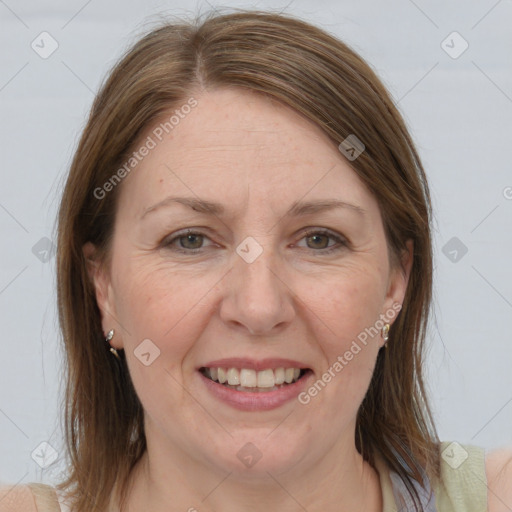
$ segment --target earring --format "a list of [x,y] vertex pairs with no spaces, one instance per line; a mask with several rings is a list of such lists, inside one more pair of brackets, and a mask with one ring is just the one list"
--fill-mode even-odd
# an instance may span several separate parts
[[387,348],[387,343],[389,338],[389,334],[390,324],[385,324],[382,329],[382,337],[384,340],[385,341],[384,348]]
[[[105,340],[108,344],[113,338],[114,334],[114,329],[111,329],[108,333]],[[118,353],[116,349],[112,347],[110,347],[110,351],[116,358],[120,360],[119,354]]]

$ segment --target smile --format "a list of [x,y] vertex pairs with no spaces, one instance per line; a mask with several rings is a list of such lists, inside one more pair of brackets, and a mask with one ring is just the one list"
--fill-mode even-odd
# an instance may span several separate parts
[[198,369],[197,373],[200,377],[208,394],[216,400],[230,407],[244,411],[262,411],[274,409],[296,401],[299,394],[306,389],[310,380],[315,378],[313,372],[310,368],[299,368],[295,363],[275,360],[266,362],[261,361],[257,363],[246,360],[233,360],[211,363]]
[[281,367],[273,369],[270,368],[259,371],[253,369],[241,368],[203,367],[199,370],[203,375],[213,381],[235,390],[245,392],[265,392],[274,391],[298,381],[307,371],[306,369]]

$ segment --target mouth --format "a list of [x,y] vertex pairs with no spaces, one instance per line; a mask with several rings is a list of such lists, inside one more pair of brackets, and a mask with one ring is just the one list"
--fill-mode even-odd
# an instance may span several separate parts
[[229,389],[241,392],[250,393],[262,393],[276,391],[287,387],[294,384],[305,377],[311,370],[307,368],[287,367],[269,368],[261,370],[257,370],[249,368],[223,367],[200,367],[199,372],[206,378]]
[[205,362],[197,368],[197,374],[202,382],[206,393],[216,401],[238,410],[251,412],[260,411],[269,411],[290,404],[296,403],[297,397],[314,379],[314,371],[298,360],[279,358],[270,358],[258,359],[239,357],[232,357]]

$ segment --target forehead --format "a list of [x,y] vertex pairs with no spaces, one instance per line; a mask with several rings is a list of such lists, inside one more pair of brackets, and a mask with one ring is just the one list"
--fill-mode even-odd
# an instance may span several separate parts
[[321,129],[292,110],[262,95],[236,88],[225,88],[193,95],[198,104],[193,109],[185,109],[169,123],[170,118],[179,106],[167,114],[144,133],[134,150],[150,139],[153,146],[137,164],[122,184],[120,209],[137,218],[149,207],[169,195],[186,195],[222,203],[234,213],[251,205],[277,213],[298,200],[331,199],[336,198],[358,204],[378,215],[376,201],[338,150]]

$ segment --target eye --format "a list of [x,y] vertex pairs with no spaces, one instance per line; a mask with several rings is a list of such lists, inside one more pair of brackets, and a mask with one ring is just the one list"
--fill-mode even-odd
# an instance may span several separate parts
[[161,245],[163,247],[180,252],[189,254],[193,254],[200,251],[205,248],[204,244],[205,240],[210,240],[204,233],[188,230],[177,233],[163,241]]
[[[185,254],[192,254],[199,253],[210,246],[214,246],[208,236],[201,232],[189,229],[174,234],[162,241],[161,247],[167,249]],[[326,254],[343,249],[348,245],[347,241],[339,235],[331,231],[324,229],[318,229],[316,230],[306,231],[304,237],[299,241],[306,240],[306,248],[322,254]],[[304,246],[297,242],[296,247],[302,247]],[[206,240],[211,243],[205,245]]]
[[[307,248],[312,249],[316,252],[329,253],[345,248],[347,246],[347,242],[340,236],[333,232],[323,229],[313,231],[307,231],[305,236],[300,240],[306,240]],[[298,243],[297,246],[301,246]]]

